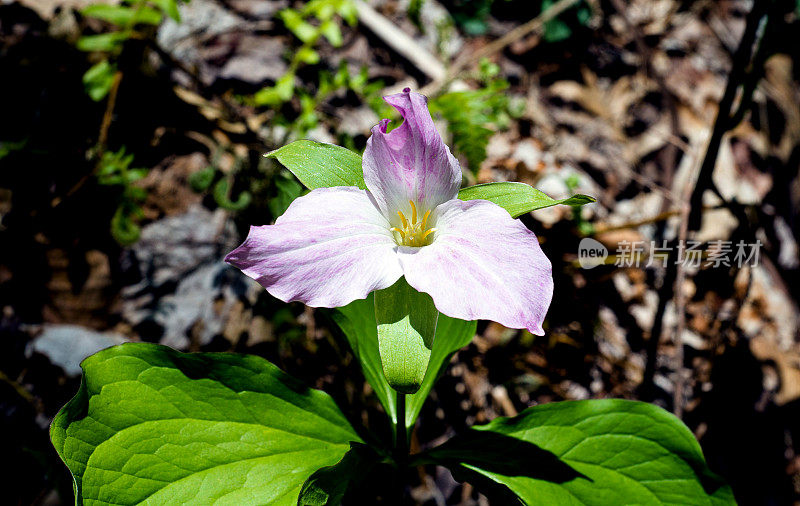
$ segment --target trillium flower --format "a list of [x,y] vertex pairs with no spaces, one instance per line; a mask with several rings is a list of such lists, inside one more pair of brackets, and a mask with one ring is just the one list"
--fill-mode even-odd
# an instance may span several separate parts
[[407,90],[384,99],[401,113],[404,123],[388,133],[386,118],[373,128],[363,156],[363,175],[367,190],[351,187],[318,188],[295,200],[273,225],[251,227],[245,242],[224,259],[264,286],[270,294],[286,302],[300,301],[311,307],[340,307],[391,286],[403,276],[413,289],[430,295],[437,310],[448,316],[465,320],[489,319],[511,328],[523,328],[543,336],[542,324],[552,297],[553,284],[551,264],[542,251],[535,234],[497,205],[485,200],[460,201],[457,197],[462,178],[461,168],[435,128],[424,96]]

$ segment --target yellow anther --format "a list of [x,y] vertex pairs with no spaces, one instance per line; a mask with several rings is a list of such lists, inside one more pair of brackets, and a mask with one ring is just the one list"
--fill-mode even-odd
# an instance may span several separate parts
[[400,238],[395,237],[397,243],[403,246],[420,247],[427,245],[429,240],[428,237],[436,231],[435,227],[434,229],[426,230],[428,220],[431,214],[431,210],[427,210],[422,216],[422,220],[418,221],[420,214],[414,201],[409,201],[411,209],[411,220],[407,219],[405,215],[401,210],[397,212],[401,222],[402,226],[394,227],[390,228],[390,231],[399,233]]
[[400,218],[403,225],[403,228],[406,229],[408,228],[408,223],[406,218],[402,212],[398,210],[398,214]]

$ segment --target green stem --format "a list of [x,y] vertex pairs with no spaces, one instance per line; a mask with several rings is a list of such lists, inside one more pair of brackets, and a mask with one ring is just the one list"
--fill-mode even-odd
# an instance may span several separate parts
[[405,423],[406,419],[405,409],[406,403],[406,394],[398,392],[396,394],[396,405],[397,421],[395,435],[395,459],[398,464],[404,464],[407,460],[409,450],[408,448],[407,431]]

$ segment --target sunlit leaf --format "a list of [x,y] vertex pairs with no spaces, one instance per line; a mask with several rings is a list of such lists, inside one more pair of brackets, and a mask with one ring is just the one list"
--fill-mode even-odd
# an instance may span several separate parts
[[77,503],[134,504],[264,504],[294,506],[305,481],[321,467],[336,465],[349,450],[351,442],[362,442],[330,397],[324,393],[307,388],[260,357],[231,354],[184,354],[156,344],[130,343],[104,350],[83,361],[84,375],[79,392],[57,415],[51,427],[51,440],[74,476]]
[[529,408],[513,418],[498,418],[485,425],[475,427],[419,457],[417,463],[434,462],[448,467],[460,478],[476,483],[492,483],[506,487],[526,505],[551,504],[613,505],[618,504],[720,505],[735,504],[730,488],[707,468],[699,444],[687,427],[673,415],[654,405],[626,400],[607,399],[550,403]]
[[337,186],[356,186],[366,190],[361,162],[361,156],[354,152],[339,146],[306,140],[298,140],[264,155],[276,159],[289,170],[309,189]]
[[477,185],[461,189],[458,194],[458,198],[462,200],[470,200],[481,199],[490,201],[506,209],[513,218],[532,211],[560,204],[574,206],[578,206],[594,202],[594,198],[580,194],[564,199],[554,199],[527,184],[516,182],[496,182]]

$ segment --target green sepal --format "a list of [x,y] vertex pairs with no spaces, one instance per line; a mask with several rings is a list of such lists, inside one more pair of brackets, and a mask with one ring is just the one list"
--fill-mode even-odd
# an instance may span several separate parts
[[439,314],[435,307],[432,299],[428,294],[417,292],[401,277],[394,285],[386,289],[375,292],[375,312],[377,327],[379,351],[384,374],[390,386],[399,392],[412,395],[419,389],[424,379],[430,358]]
[[359,154],[340,146],[305,140],[298,140],[264,155],[265,157],[276,159],[297,177],[303,185],[312,190],[318,188],[340,186],[355,186],[362,189],[367,189],[363,177],[362,160]]
[[595,198],[585,195],[577,194],[565,199],[554,199],[539,190],[524,183],[516,182],[497,182],[477,185],[461,189],[457,195],[460,200],[472,200],[479,199],[491,201],[507,210],[511,216],[515,218],[532,211],[561,204],[573,206],[579,206],[590,203],[595,202]]

